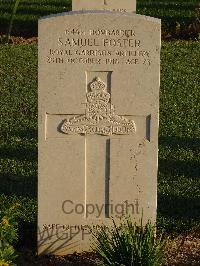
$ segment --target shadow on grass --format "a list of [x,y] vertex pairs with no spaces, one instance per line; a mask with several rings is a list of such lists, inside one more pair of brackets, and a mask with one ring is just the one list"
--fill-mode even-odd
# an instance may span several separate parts
[[[198,161],[190,160],[192,161],[186,161],[176,160],[168,158],[169,159],[159,159],[159,172],[160,172],[166,176],[183,176],[191,178],[200,178],[200,165]],[[200,139],[195,138],[195,139],[190,138],[170,137],[160,137],[159,140],[159,145],[162,146],[171,147],[169,148],[177,149],[182,148],[186,150],[188,149],[192,150],[192,151],[196,157],[198,156],[200,143]]]
[[43,5],[48,6],[53,6],[62,7],[60,6],[66,7],[66,6],[71,8],[72,4],[72,1],[62,0],[50,0],[46,1],[45,5],[44,2],[40,0],[34,0],[34,2],[32,1],[28,1],[24,2],[23,0],[22,5],[25,6],[45,6]]
[[[34,197],[34,199],[37,195],[37,177],[32,175],[24,176],[18,176],[12,173],[12,169],[6,169],[5,171],[0,172],[0,193],[3,193],[7,195],[25,196]],[[37,162],[37,147],[26,147],[23,141],[20,143],[16,143],[14,147],[4,147],[0,148],[0,159],[7,159],[31,162]],[[37,141],[37,129],[29,129],[25,130],[12,131],[11,135],[21,139],[25,139],[27,143],[31,140]],[[5,137],[2,131],[2,137],[8,138],[5,133]]]
[[19,238],[15,248],[20,251],[23,252],[24,246],[25,248],[26,249],[33,250],[36,255],[37,253],[37,225],[36,221],[30,223],[21,221],[20,220],[18,229],[19,231]]
[[191,198],[183,196],[169,195],[165,196],[160,194],[158,196],[158,211],[161,216],[170,218],[177,219],[195,220],[200,222],[200,216],[199,218],[200,210],[200,202],[199,198]]
[[6,195],[27,196],[32,198],[36,198],[37,196],[37,177],[35,176],[15,176],[11,174],[6,174],[0,173],[0,185],[1,183],[0,189],[0,193],[2,193]]
[[200,225],[200,219],[199,215],[200,211],[200,199],[198,198],[192,198],[181,196],[179,197],[175,195],[164,195],[158,194],[158,210],[157,208],[158,217],[157,221],[158,223],[158,227],[161,231],[165,230],[166,233],[175,233],[182,234],[186,233],[196,227]]
[[[40,17],[45,16],[49,14],[53,14],[54,12],[58,13],[59,12],[65,12],[69,11],[68,7],[59,8],[58,11],[56,8],[52,8],[52,6],[49,6],[49,5],[44,8],[44,7],[39,8],[41,7],[36,7],[32,6],[28,8],[25,6],[19,7],[17,11],[17,14],[21,15],[19,16],[28,15]],[[4,6],[6,7],[2,7],[1,10],[2,13],[11,13],[11,8]],[[9,19],[9,16],[8,17]]]
[[194,161],[182,161],[166,159],[160,159],[159,162],[159,172],[160,172],[166,176],[182,176],[190,178],[200,178],[200,166],[198,162]]
[[[179,195],[175,195],[168,193],[170,194],[158,194],[158,216],[171,221],[167,228],[173,227],[173,230],[179,227],[183,230],[184,226],[187,228],[191,228],[193,223],[200,223],[200,198],[196,196]],[[161,178],[169,178],[173,179],[179,177],[183,178],[183,184],[185,181],[185,179],[189,178],[197,181],[197,186],[200,175],[200,165],[198,161],[190,160],[192,161],[186,161],[174,160],[169,158],[159,160],[159,171],[163,177]],[[196,138],[167,137],[159,137],[159,145],[166,148],[169,147],[172,149],[176,150],[181,148],[186,151],[188,149],[192,151],[195,158],[198,156],[200,143],[200,139]],[[193,189],[189,187],[190,191]]]
[[0,158],[2,159],[6,158],[18,160],[32,161],[36,161],[37,159],[37,150],[36,148],[34,149],[30,147],[31,148],[25,148],[21,145],[18,146],[13,148],[8,148],[6,147],[0,148]]
[[25,138],[30,140],[31,139],[35,139],[36,141],[38,137],[38,133],[37,129],[33,128],[29,128],[26,130],[22,130],[12,131],[12,135],[22,138]]
[[[34,19],[30,20],[22,21],[23,20],[16,19],[13,26],[11,35],[14,36],[31,37],[36,36],[38,35],[37,30],[37,21],[33,20]],[[7,33],[9,22],[9,20],[4,18],[1,18],[1,23],[0,34],[6,35],[5,34]]]
[[187,138],[175,137],[177,136],[171,137],[163,136],[159,138],[159,144],[162,146],[167,146],[175,148],[189,148],[193,150],[199,151],[200,142],[200,138]]
[[166,1],[167,2],[162,2],[156,1],[158,2],[138,2],[137,4],[137,8],[152,8],[158,10],[158,9],[163,10],[161,9],[168,10],[166,9],[181,11],[179,10],[186,11],[193,8],[198,7],[198,3],[188,2],[179,2],[179,3],[175,1],[174,2],[170,2]]
[[[10,147],[6,146],[0,147],[0,159],[7,159],[5,158],[11,159],[29,161],[37,161],[38,151],[37,152],[37,147],[32,147],[33,145],[32,143],[31,147],[25,147],[25,145],[23,141],[22,142],[16,143],[15,147]],[[35,139],[36,142],[37,140],[37,130],[33,129],[30,129],[26,130],[13,132],[11,133],[13,137],[14,136],[20,138],[21,140],[25,139],[27,141],[31,141],[29,140]],[[6,138],[7,138],[7,132],[5,135],[2,131],[0,134]]]

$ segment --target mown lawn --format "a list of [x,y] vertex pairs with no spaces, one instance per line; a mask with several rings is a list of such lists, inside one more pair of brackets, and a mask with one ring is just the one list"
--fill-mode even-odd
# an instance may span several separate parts
[[36,196],[36,186],[35,182],[37,174],[37,65],[36,46],[0,46],[0,90],[1,94],[0,101],[0,117],[1,121],[0,126],[0,171],[1,181],[0,192],[13,193],[30,196]]
[[[173,35],[178,33],[176,31],[185,31],[189,26],[189,33],[184,32],[180,34],[182,37],[193,38],[198,38],[198,29],[190,26],[194,23],[196,26],[198,13],[197,12],[197,8],[199,4],[199,0],[190,0],[186,1],[178,0],[169,1],[163,0],[137,0],[137,13],[160,18],[162,19],[162,25],[163,31],[168,32]],[[71,0],[21,0],[17,13],[13,29],[13,34],[18,36],[22,35],[27,36],[37,36],[37,22],[38,18],[51,14],[65,12],[71,10]],[[14,0],[0,0],[0,34],[5,34],[6,30],[8,27],[10,15],[12,8]]]
[[[162,42],[161,69],[160,119],[159,172],[158,203],[158,224],[171,232],[179,231],[183,232],[196,224],[200,224],[199,212],[200,208],[200,154],[199,150],[200,142],[200,127],[199,122],[200,112],[200,82],[199,65],[200,43],[196,42]],[[23,221],[27,223],[36,222],[37,168],[37,45],[0,45],[0,117],[0,193],[9,196],[9,202],[6,197],[0,196],[0,210],[11,202],[19,200],[22,204]]]
[[159,162],[159,196],[158,213],[160,218],[169,229],[172,226],[183,231],[183,224],[190,226],[190,223],[200,222],[200,126],[199,122],[200,116],[200,81],[199,66],[200,43],[196,42],[171,42],[169,43],[163,43],[162,49],[161,66],[161,84],[160,107],[160,117]]

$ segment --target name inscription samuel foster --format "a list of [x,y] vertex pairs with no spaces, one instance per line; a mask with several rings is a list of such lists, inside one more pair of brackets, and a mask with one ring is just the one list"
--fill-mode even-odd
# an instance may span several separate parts
[[143,64],[148,66],[151,64],[150,51],[143,48],[143,44],[141,40],[137,36],[137,34],[134,28],[128,29],[90,29],[86,31],[82,29],[71,28],[73,29],[65,29],[63,36],[58,37],[57,41],[58,49],[50,49],[47,58],[47,63],[89,64],[112,64],[114,65],[119,64],[134,65]]

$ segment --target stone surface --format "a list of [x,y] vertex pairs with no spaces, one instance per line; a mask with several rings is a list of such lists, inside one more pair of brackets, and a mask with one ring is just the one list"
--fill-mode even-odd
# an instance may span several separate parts
[[39,187],[38,198],[39,202],[38,225],[38,247],[39,253],[52,253],[60,255],[88,249],[90,236],[88,227],[93,228],[102,223],[109,224],[112,217],[116,219],[125,214],[129,214],[137,220],[143,216],[144,222],[148,220],[156,221],[157,189],[158,133],[159,109],[160,45],[160,20],[155,19],[129,13],[114,13],[103,11],[82,11],[50,16],[39,21],[39,171]]
[[86,10],[105,10],[123,12],[136,12],[136,0],[73,0],[72,3],[72,9],[73,11]]

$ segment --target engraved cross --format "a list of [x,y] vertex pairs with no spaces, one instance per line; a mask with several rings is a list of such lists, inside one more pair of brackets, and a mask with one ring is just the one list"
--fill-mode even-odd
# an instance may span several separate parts
[[[101,170],[96,173],[102,181],[101,184],[103,188],[99,190],[100,197],[99,202],[97,198],[98,204],[105,204],[105,210],[104,217],[109,217],[109,205],[110,201],[109,196],[110,168],[110,149],[112,135],[134,135],[136,132],[136,126],[134,121],[122,116],[116,114],[114,105],[111,102],[111,96],[108,91],[106,83],[102,81],[100,77],[96,76],[93,81],[89,84],[89,88],[86,94],[86,103],[85,114],[74,116],[62,121],[59,127],[61,133],[72,135],[81,135],[85,136],[85,205],[92,202],[89,202],[96,197],[96,195],[90,196],[91,187],[91,183],[94,183],[95,178],[92,176],[96,170],[90,170],[95,168],[95,163],[105,161],[104,171]],[[95,137],[100,134],[103,137]],[[95,184],[93,184],[93,190],[95,190]],[[90,138],[86,137],[90,135]],[[104,177],[100,176],[104,174]]]

